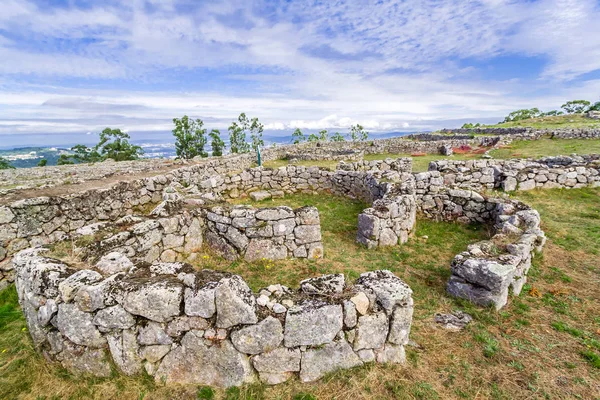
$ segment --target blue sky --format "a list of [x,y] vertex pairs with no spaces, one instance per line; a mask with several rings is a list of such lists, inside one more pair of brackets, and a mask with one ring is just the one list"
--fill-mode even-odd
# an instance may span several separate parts
[[154,0],[148,1],[0,0],[0,136],[17,143],[20,135],[85,135],[111,125],[133,133],[171,131],[173,118],[186,114],[204,120],[208,128],[225,129],[240,112],[259,117],[271,135],[283,135],[296,128],[345,130],[353,123],[362,123],[370,132],[413,131],[458,126],[467,121],[496,122],[513,109],[536,106],[544,110],[557,109],[566,99],[600,100],[600,0],[476,1],[455,0],[443,1],[294,1],[198,1]]

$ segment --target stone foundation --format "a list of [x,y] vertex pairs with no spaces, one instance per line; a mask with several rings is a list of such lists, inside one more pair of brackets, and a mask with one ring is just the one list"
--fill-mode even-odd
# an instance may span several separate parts
[[123,374],[134,375],[144,371],[160,382],[229,387],[260,380],[268,384],[282,383],[297,374],[302,382],[314,381],[335,370],[355,367],[369,362],[405,363],[404,346],[408,343],[413,307],[410,288],[389,271],[364,272],[354,285],[347,285],[343,275],[327,275],[302,281],[298,291],[279,285],[272,285],[255,295],[241,277],[218,271],[195,271],[189,265],[180,263],[161,263],[135,266],[122,260],[104,264],[102,268],[77,270],[62,262],[44,257],[44,249],[29,249],[19,253],[13,258],[18,295],[35,347],[48,358],[73,372],[105,377],[111,375],[110,358]]

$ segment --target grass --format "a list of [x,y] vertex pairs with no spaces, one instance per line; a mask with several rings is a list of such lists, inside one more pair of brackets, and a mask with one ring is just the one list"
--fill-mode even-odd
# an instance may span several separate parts
[[508,146],[495,150],[489,152],[495,158],[501,159],[518,158],[536,158],[544,156],[569,155],[573,153],[584,154],[600,153],[600,140],[572,139],[553,139],[546,138],[542,139],[529,141],[514,141]]
[[600,128],[600,123],[598,120],[587,118],[584,115],[579,114],[575,115],[551,116],[504,123],[500,123],[495,125],[487,125],[484,127],[492,127],[496,128],[509,127],[529,127],[541,129],[573,128],[582,128],[586,127],[591,128]]
[[[215,266],[242,274],[254,289],[277,281],[293,286],[306,277],[329,272],[343,272],[353,280],[362,271],[384,268],[392,270],[408,283],[414,291],[415,309],[411,337],[420,347],[407,347],[407,366],[370,365],[333,373],[316,383],[304,384],[295,379],[274,387],[256,384],[225,390],[202,387],[164,386],[147,377],[126,377],[118,375],[103,380],[73,376],[61,369],[47,364],[33,349],[12,287],[0,293],[0,398],[13,399],[172,399],[398,399],[456,399],[599,398],[600,364],[600,326],[598,281],[600,262],[596,253],[600,245],[598,212],[600,189],[529,191],[518,196],[539,210],[549,241],[543,255],[535,258],[526,286],[519,298],[510,298],[508,306],[499,312],[447,297],[445,290],[450,260],[469,243],[486,237],[488,232],[480,226],[468,226],[419,220],[416,234],[405,246],[368,251],[355,244],[356,215],[365,206],[359,202],[331,197],[302,194],[260,203],[261,206],[286,204],[294,207],[307,204],[315,205],[321,211],[325,259],[253,263],[227,263],[212,257],[199,261],[199,265]],[[463,331],[456,333],[447,332],[433,326],[433,313],[461,309],[473,315],[474,321]]]

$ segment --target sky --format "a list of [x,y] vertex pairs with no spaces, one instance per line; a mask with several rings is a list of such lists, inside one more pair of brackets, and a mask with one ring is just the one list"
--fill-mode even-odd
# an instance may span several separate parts
[[172,118],[186,115],[203,120],[207,128],[225,129],[241,112],[260,119],[270,135],[286,135],[295,128],[345,131],[357,122],[374,134],[393,131],[420,131],[459,126],[468,121],[495,123],[515,109],[536,107],[549,111],[572,99],[600,100],[600,0],[529,0],[363,1],[239,0],[235,1],[167,0],[94,1],[90,0],[0,0],[0,145],[51,141],[68,136],[84,143],[107,126],[126,130],[134,136],[149,138],[172,130]]

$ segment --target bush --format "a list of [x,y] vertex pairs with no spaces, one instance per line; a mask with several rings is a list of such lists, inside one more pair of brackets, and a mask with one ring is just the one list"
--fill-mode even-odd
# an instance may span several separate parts
[[15,167],[11,165],[9,161],[1,157],[0,158],[0,170],[5,169],[15,169]]
[[42,159],[38,162],[37,166],[40,167],[45,167],[47,164],[47,159]]

